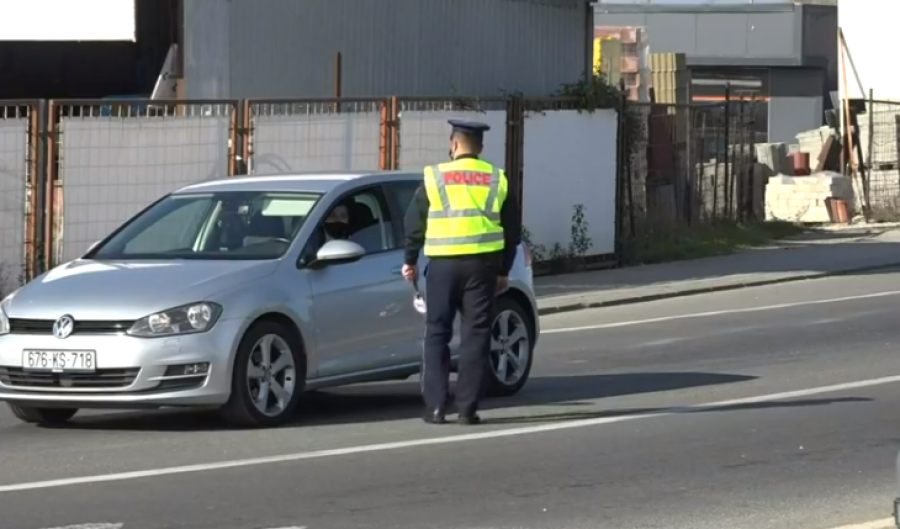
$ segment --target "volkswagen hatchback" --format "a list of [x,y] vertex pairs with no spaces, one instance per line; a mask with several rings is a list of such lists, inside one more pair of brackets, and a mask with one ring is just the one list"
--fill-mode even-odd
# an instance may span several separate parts
[[[289,421],[303,391],[364,382],[404,379],[420,371],[424,320],[414,307],[412,287],[401,276],[404,213],[422,179],[419,173],[389,172],[232,178],[191,185],[159,199],[89,249],[81,258],[61,265],[36,278],[0,303],[0,400],[8,402],[15,416],[28,423],[60,423],[71,419],[82,408],[216,407],[234,425],[265,428]],[[498,300],[488,381],[490,395],[511,395],[519,391],[528,380],[540,327],[533,292],[530,257],[520,244],[508,291]],[[345,224],[327,225],[326,220],[342,220]]]

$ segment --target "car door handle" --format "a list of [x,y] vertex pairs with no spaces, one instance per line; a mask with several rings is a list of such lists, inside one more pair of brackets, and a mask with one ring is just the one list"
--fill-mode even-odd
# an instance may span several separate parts
[[396,267],[391,270],[391,273],[395,275],[401,275],[402,273],[402,265]]

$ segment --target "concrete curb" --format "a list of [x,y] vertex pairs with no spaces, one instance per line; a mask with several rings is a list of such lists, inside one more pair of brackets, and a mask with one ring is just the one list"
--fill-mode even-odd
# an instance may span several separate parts
[[631,297],[612,300],[592,302],[588,301],[568,303],[551,307],[540,307],[540,299],[538,299],[538,315],[545,315],[556,314],[596,308],[619,306],[688,296],[700,294],[736,290],[749,287],[763,286],[846,275],[856,273],[875,271],[893,268],[900,266],[900,261],[897,262],[828,272],[818,272],[794,276],[737,283],[725,285],[692,288],[671,292],[635,296]]

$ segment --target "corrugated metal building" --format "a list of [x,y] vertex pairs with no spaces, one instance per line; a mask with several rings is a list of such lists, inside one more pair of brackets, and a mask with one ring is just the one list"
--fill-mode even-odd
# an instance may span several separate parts
[[731,85],[732,93],[751,93],[764,102],[756,124],[770,141],[793,141],[796,133],[821,126],[824,119],[822,111],[830,106],[829,91],[837,89],[837,8],[831,0],[627,0],[599,0],[595,10],[595,26],[600,27],[640,27],[647,33],[650,52],[683,52],[693,77],[692,96],[698,100],[714,100],[723,98],[726,84]]
[[549,95],[564,82],[574,82],[589,71],[593,12],[587,0],[184,0],[184,96],[189,98],[246,97],[326,97],[335,95],[335,56],[342,54],[342,95],[346,97],[401,95],[414,96],[473,95],[486,96],[501,95],[502,91],[520,91],[527,95]]

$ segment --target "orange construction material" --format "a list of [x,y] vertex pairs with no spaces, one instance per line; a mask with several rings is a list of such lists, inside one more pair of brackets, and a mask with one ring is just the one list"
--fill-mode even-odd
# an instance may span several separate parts
[[827,208],[831,219],[833,223],[844,224],[849,224],[851,220],[850,218],[848,202],[845,200],[834,198],[829,198],[827,201]]

